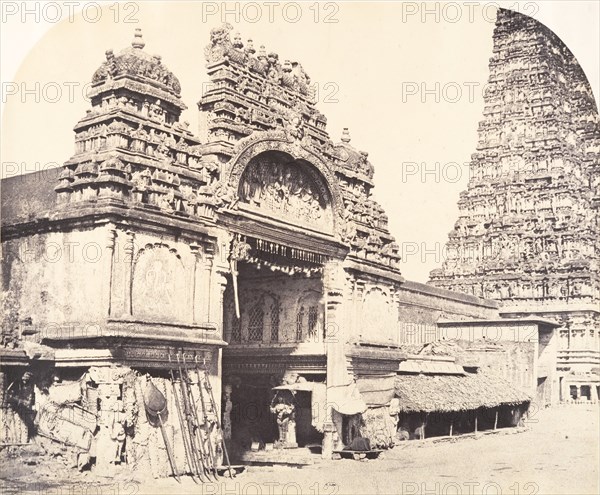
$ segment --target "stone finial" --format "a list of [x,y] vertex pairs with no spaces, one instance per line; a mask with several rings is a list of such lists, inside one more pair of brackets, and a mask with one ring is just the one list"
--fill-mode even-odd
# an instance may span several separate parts
[[243,48],[243,44],[240,33],[239,32],[234,35],[234,40],[233,45],[234,47],[239,49]]
[[142,35],[141,28],[136,28],[135,31],[134,38],[131,44],[133,48],[139,49],[143,49],[145,47],[145,43],[143,40]]
[[341,141],[345,143],[350,143],[351,139],[348,128],[343,128],[342,136],[341,137]]

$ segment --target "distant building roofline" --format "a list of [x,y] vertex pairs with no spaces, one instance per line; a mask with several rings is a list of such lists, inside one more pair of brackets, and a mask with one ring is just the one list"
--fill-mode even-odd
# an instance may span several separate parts
[[552,320],[532,315],[524,318],[498,318],[481,320],[483,319],[463,320],[439,320],[437,323],[438,326],[482,326],[498,324],[539,324],[550,327],[556,328],[561,325]]
[[411,291],[423,292],[432,295],[460,302],[486,307],[493,309],[498,309],[500,306],[497,301],[486,299],[471,295],[436,287],[432,285],[408,280],[405,280],[402,285],[401,288]]

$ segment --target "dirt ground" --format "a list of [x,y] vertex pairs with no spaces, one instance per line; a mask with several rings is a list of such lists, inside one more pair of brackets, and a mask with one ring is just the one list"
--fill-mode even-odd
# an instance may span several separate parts
[[23,461],[23,456],[10,458],[3,451],[0,467],[0,495],[27,493],[62,495],[94,494],[127,495],[165,493],[187,493],[223,495],[288,494],[328,495],[347,494],[404,494],[408,495],[501,494],[519,495],[574,494],[599,494],[599,408],[594,406],[572,405],[539,411],[530,418],[525,432],[503,431],[497,434],[440,441],[406,442],[385,453],[378,460],[364,461],[347,460],[321,461],[303,468],[283,466],[250,466],[237,478],[211,484],[197,485],[187,478],[179,484],[173,480],[132,479],[123,473],[117,473],[114,478],[104,478],[92,473],[79,473],[71,467],[72,461],[56,453],[51,462],[39,457]]

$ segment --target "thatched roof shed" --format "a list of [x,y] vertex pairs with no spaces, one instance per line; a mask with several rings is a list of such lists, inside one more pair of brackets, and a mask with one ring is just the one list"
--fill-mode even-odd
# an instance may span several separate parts
[[400,403],[400,412],[455,412],[478,409],[482,407],[491,408],[503,405],[515,406],[531,401],[531,396],[517,389],[509,382],[498,376],[479,371],[475,373],[467,373],[460,375],[405,374],[396,376],[395,391]]

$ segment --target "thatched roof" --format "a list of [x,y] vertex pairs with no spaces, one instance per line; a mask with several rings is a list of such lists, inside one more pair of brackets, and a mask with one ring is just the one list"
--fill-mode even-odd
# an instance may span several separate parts
[[480,371],[476,373],[466,373],[462,375],[430,375],[426,374],[412,375],[397,375],[395,390],[400,403],[400,410],[404,412],[455,412],[476,409],[482,407],[491,408],[503,405],[516,405],[531,401],[531,396],[517,389],[509,382],[498,376]]

